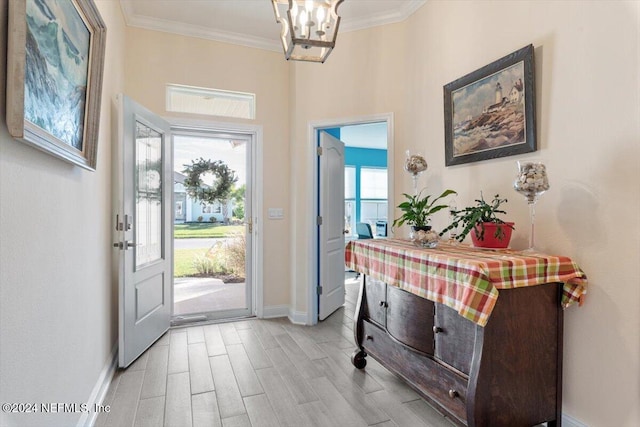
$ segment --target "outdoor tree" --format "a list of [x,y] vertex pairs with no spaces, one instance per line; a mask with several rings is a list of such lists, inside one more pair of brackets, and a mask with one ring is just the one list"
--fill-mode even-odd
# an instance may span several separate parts
[[240,220],[244,219],[245,214],[244,205],[246,188],[246,184],[244,184],[239,187],[234,186],[230,193],[230,199],[234,201],[234,205],[233,215]]

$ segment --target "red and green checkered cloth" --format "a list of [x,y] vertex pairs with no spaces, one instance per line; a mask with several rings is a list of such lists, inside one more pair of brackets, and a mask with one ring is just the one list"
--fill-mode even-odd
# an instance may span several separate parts
[[484,250],[462,245],[452,245],[440,242],[437,248],[431,249],[419,248],[409,241],[396,239],[368,239],[349,242],[346,248],[345,259],[348,268],[430,300],[444,304],[454,309],[462,316],[482,326],[486,325],[499,295],[499,290],[559,282],[563,284],[562,306],[567,307],[580,299],[586,293],[587,279],[581,269],[568,257],[507,250]]

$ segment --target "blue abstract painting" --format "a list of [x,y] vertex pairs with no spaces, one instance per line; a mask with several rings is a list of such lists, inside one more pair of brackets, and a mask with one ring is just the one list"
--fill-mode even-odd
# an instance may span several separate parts
[[24,118],[49,133],[64,143],[82,152],[83,144],[84,124],[91,34],[71,0],[27,0],[26,12],[27,16]]

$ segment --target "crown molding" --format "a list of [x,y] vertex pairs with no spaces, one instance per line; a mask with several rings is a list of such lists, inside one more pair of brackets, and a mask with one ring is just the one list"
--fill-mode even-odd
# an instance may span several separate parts
[[282,52],[282,46],[279,41],[243,34],[231,32],[214,30],[200,26],[138,15],[134,13],[133,9],[130,2],[121,0],[121,6],[125,20],[127,26],[186,36],[211,40],[249,47],[278,52]]
[[340,32],[349,32],[400,22],[404,21],[426,3],[428,0],[411,0],[396,10],[366,17],[355,19],[351,18],[347,23],[343,19],[340,24]]
[[[209,28],[167,20],[137,15],[134,11],[130,1],[120,0],[121,7],[126,25],[139,28],[211,40],[254,48],[277,52],[283,51],[279,40],[270,39],[232,32],[213,30]],[[346,22],[342,20],[340,28],[340,32],[349,32],[403,21],[425,4],[427,0],[412,0],[396,10]]]

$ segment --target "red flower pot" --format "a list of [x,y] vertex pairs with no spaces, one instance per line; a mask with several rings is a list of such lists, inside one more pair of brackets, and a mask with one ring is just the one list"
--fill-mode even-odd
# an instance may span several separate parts
[[[479,240],[477,236],[480,235],[482,229],[480,225],[476,225],[470,234],[474,246],[479,247],[500,249],[501,248],[507,248],[510,242],[514,223],[512,222],[506,222],[503,224],[497,224],[488,222],[484,222],[484,233],[483,240]],[[502,229],[501,237],[495,237],[498,226]]]

